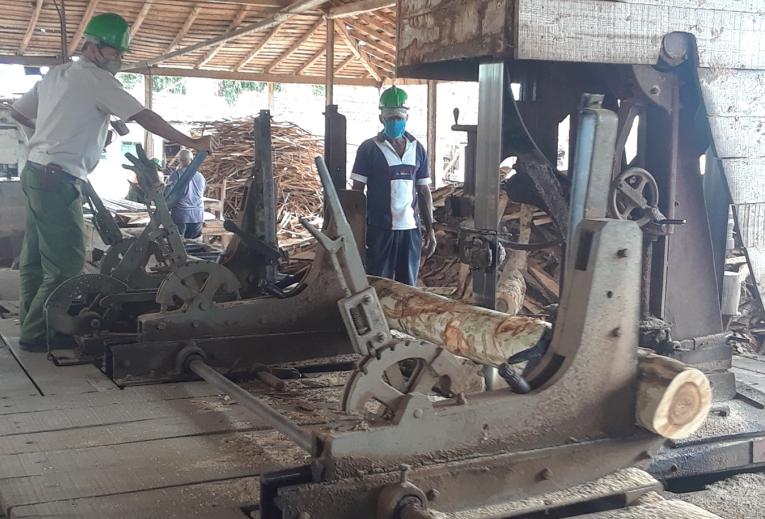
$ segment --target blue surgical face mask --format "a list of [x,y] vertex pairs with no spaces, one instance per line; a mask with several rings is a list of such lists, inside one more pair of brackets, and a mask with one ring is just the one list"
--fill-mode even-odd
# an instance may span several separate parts
[[384,132],[386,136],[392,139],[397,139],[403,136],[405,131],[406,125],[406,120],[399,118],[393,118],[391,119],[387,119],[383,121],[384,127]]

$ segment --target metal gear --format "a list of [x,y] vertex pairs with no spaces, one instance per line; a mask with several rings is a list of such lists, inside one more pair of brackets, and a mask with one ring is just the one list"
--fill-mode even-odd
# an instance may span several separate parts
[[103,325],[103,320],[105,309],[100,307],[100,301],[105,297],[122,293],[129,289],[126,284],[112,277],[101,274],[83,274],[69,279],[57,287],[49,296],[44,306],[48,328],[67,335],[81,335],[100,329]]
[[[359,415],[364,414],[367,403],[374,401],[382,405],[384,409],[381,415],[390,416],[394,415],[403,396],[410,393],[433,394],[434,387],[438,387],[440,393],[448,395],[476,390],[476,381],[480,380],[477,366],[470,361],[453,355],[444,349],[424,341],[403,340],[381,348],[363,358],[346,385],[343,400],[343,407],[346,412]],[[401,370],[403,361],[413,361],[409,367],[406,374]]]
[[612,185],[610,197],[610,209],[614,217],[623,220],[632,220],[642,227],[651,222],[655,213],[651,209],[658,208],[659,196],[658,186],[653,176],[645,169],[634,167],[626,170],[617,176]]
[[241,284],[233,273],[225,267],[216,263],[199,261],[186,264],[167,276],[160,286],[155,301],[164,308],[174,307],[187,308],[193,305],[202,310],[210,309],[215,301],[224,298],[236,298]]

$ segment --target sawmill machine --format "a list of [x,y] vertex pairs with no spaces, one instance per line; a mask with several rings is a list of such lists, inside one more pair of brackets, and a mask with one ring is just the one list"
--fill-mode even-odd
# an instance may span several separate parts
[[[563,286],[576,269],[575,227],[568,220],[601,216],[635,222],[642,232],[640,285],[638,289],[640,345],[699,368],[711,381],[716,406],[706,429],[691,440],[669,442],[661,458],[654,461],[653,472],[666,479],[756,467],[764,464],[765,426],[759,412],[765,405],[765,394],[739,383],[731,372],[732,354],[721,313],[728,216],[732,206],[738,235],[759,288],[763,279],[760,238],[763,179],[754,173],[756,158],[764,156],[761,109],[749,101],[761,91],[765,29],[755,4],[732,6],[725,2],[670,2],[581,0],[515,0],[451,2],[412,0],[398,3],[398,76],[423,79],[477,81],[479,85],[478,126],[456,124],[455,130],[468,132],[465,194],[451,204],[453,214],[470,223],[461,226],[457,251],[472,271],[474,296],[479,305],[493,309],[497,293],[498,243],[528,250],[535,246],[520,244],[497,228],[497,201],[500,193],[499,164],[515,156],[514,175],[503,185],[512,200],[533,205],[549,213],[564,249]],[[610,180],[585,202],[582,193],[592,186],[592,178],[582,174],[587,164],[610,165]],[[600,122],[580,110],[593,102],[617,114]],[[567,164],[558,167],[558,149],[567,148]],[[637,143],[634,155],[627,150],[630,141]],[[570,122],[564,135],[560,130],[566,118]],[[593,208],[608,208],[602,215]]]

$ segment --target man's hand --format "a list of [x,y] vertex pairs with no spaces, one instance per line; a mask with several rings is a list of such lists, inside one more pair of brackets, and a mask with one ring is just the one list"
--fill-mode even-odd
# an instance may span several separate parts
[[425,238],[423,244],[423,252],[425,259],[430,258],[434,253],[436,249],[437,244],[435,232],[432,228],[426,232]]
[[205,151],[211,154],[214,150],[214,146],[215,144],[212,136],[203,136],[195,139],[192,139],[192,143],[191,147],[198,151]]

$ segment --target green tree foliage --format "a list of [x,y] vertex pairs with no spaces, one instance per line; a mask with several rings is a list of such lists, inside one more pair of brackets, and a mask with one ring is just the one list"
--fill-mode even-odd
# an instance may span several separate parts
[[218,96],[224,97],[229,105],[234,105],[242,93],[247,92],[262,92],[266,86],[265,82],[244,81],[230,80],[220,80],[218,83]]
[[325,85],[320,85],[312,84],[311,87],[313,95],[317,97],[323,97],[325,94]]
[[[186,79],[181,77],[161,76],[152,76],[152,91],[158,93],[163,92],[182,95],[186,94]],[[123,84],[125,88],[129,90],[134,88],[143,82],[143,78],[141,74],[125,73],[119,73],[116,78]]]

